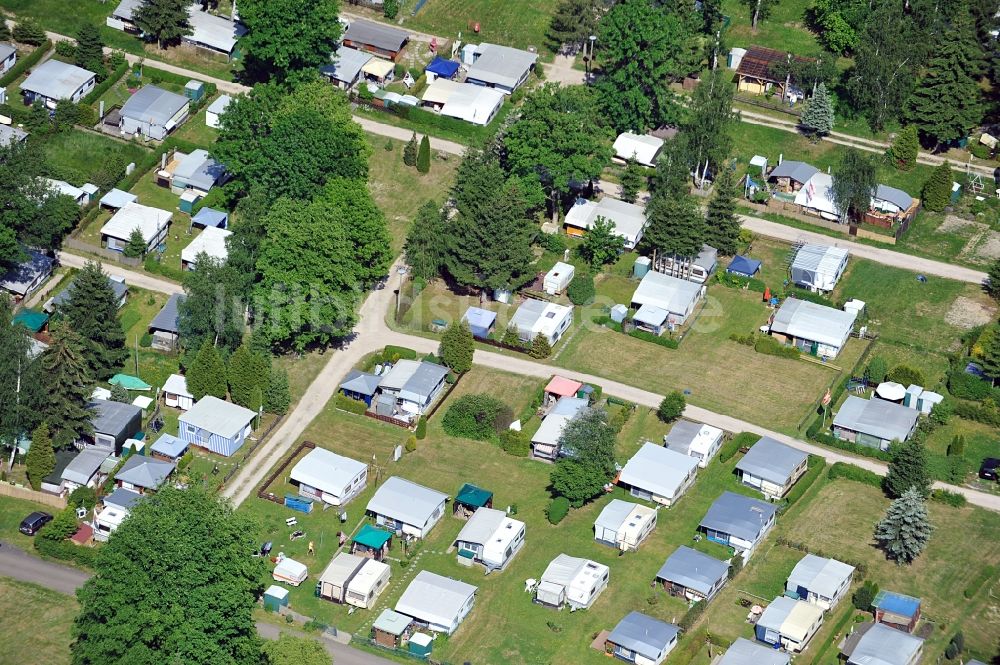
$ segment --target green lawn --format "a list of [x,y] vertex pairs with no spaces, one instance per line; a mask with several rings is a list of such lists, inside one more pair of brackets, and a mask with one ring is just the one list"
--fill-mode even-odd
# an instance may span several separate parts
[[119,317],[126,334],[126,342],[131,353],[123,366],[123,373],[136,375],[136,363],[138,359],[138,376],[155,388],[163,385],[168,376],[178,371],[178,358],[176,354],[159,351],[140,346],[136,351],[136,345],[148,331],[149,323],[167,301],[168,295],[130,286],[128,299],[124,307],[120,310]]
[[218,95],[207,100],[199,112],[189,118],[171,135],[179,139],[190,142],[207,149],[215,142],[218,135],[218,130],[208,126],[205,121],[208,107]]
[[0,665],[18,665],[29,662],[57,665],[70,663],[71,628],[79,606],[75,599],[39,586],[0,576],[0,602],[10,609],[0,614],[0,631],[4,636],[4,647],[0,651]]
[[965,438],[965,454],[966,468],[970,474],[969,479],[986,489],[997,491],[996,483],[987,481],[979,482],[976,478],[976,473],[983,459],[987,457],[1000,457],[1000,438],[996,429],[984,424],[953,417],[947,424],[939,427],[929,435],[926,442],[932,474],[936,477],[942,477],[948,468],[947,453],[948,447],[957,435]]
[[[0,540],[17,546],[23,549],[32,549],[33,539],[20,533],[18,529],[21,521],[31,513],[37,511],[41,511],[55,514],[56,510],[50,506],[29,501],[4,496],[0,498]],[[5,467],[10,453],[6,451]],[[17,469],[23,469],[22,465],[18,465]]]
[[[409,16],[416,0],[406,0],[400,13],[405,27],[434,34],[449,40],[455,40],[461,31],[464,41],[488,42],[523,48],[534,46],[541,51],[545,45],[545,36],[551,16],[558,3],[554,0],[428,0],[415,16]],[[478,34],[473,31],[476,23],[481,27]],[[414,48],[416,43],[411,43],[410,48]]]
[[809,31],[805,24],[805,12],[812,3],[808,0],[786,0],[772,5],[773,9],[769,17],[758,21],[756,34],[751,28],[752,13],[750,8],[739,0],[724,0],[722,7],[723,13],[731,18],[731,23],[725,35],[727,45],[745,48],[752,45],[762,46],[803,55],[813,55],[821,50],[813,33]]
[[53,178],[65,180],[77,186],[97,180],[108,180],[103,170],[113,164],[115,168],[121,167],[122,171],[119,175],[124,175],[124,168],[129,162],[139,162],[148,150],[136,144],[120,141],[94,133],[74,129],[54,134],[45,138],[40,142],[45,164],[45,172]]

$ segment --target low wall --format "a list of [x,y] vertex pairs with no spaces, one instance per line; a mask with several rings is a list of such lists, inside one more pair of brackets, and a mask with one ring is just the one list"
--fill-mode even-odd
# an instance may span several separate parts
[[25,487],[20,487],[6,483],[0,483],[0,496],[4,496],[43,504],[58,509],[64,509],[67,505],[67,500],[63,497],[57,496]]

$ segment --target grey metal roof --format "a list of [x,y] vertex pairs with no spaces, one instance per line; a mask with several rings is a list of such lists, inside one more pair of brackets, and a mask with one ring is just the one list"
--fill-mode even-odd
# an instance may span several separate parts
[[167,433],[163,433],[152,445],[150,450],[168,457],[175,458],[181,457],[189,447],[189,443],[176,436]]
[[787,445],[765,436],[752,446],[748,452],[737,464],[735,468],[773,483],[783,485],[789,481],[793,473],[808,457],[806,453]]
[[703,425],[692,421],[684,420],[678,420],[672,427],[669,433],[665,436],[664,441],[665,445],[672,450],[687,454],[691,445],[697,437]]
[[223,17],[200,10],[200,3],[194,3],[189,8],[189,16],[188,21],[191,27],[191,33],[182,38],[186,41],[201,44],[226,53],[232,53],[239,38],[246,34],[247,30],[243,23],[231,21]]
[[121,0],[116,9],[112,12],[111,16],[130,21],[132,21],[134,16],[134,11],[142,4],[144,0]]
[[351,369],[340,386],[341,390],[346,390],[358,393],[364,395],[374,395],[378,388],[381,381],[381,377],[355,369]]
[[179,422],[189,424],[225,438],[231,439],[237,436],[239,432],[248,426],[257,414],[247,408],[207,395],[193,405],[190,409],[179,416]]
[[121,208],[130,203],[136,202],[138,199],[137,195],[114,188],[106,193],[100,200],[100,204],[106,206],[113,208]]
[[865,623],[856,626],[853,633],[847,637],[843,649],[849,665],[907,665],[912,662],[914,655],[922,648],[923,639],[883,624]]
[[40,251],[32,249],[24,250],[28,256],[27,260],[9,269],[0,279],[0,287],[6,290],[21,296],[25,295],[29,287],[39,276],[51,273],[53,260]]
[[774,599],[765,609],[757,621],[758,626],[780,632],[782,626],[788,618],[799,601],[787,596],[779,596]]
[[384,482],[377,490],[367,505],[366,510],[378,514],[415,526],[423,526],[447,498],[445,494],[399,477],[393,476]]
[[402,392],[406,392],[425,397],[430,395],[434,388],[447,376],[449,371],[446,367],[425,361],[421,361],[413,374],[405,383],[402,388]]
[[532,329],[537,321],[544,315],[548,303],[537,299],[528,298],[520,305],[511,318],[509,325],[521,329]]
[[368,53],[347,47],[341,45],[331,56],[331,62],[320,68],[321,73],[338,81],[350,84],[356,80],[361,70],[374,56]]
[[912,197],[904,191],[890,186],[879,184],[876,189],[875,197],[874,198],[887,201],[904,210],[908,209],[912,205],[913,201]]
[[423,570],[417,574],[396,603],[395,610],[423,621],[447,625],[455,620],[471,597],[476,593],[478,587],[456,580]]
[[676,315],[682,315],[687,313],[692,304],[700,298],[702,285],[651,270],[644,276],[633,294],[631,302],[639,305],[650,304],[666,310]]
[[143,497],[141,494],[124,488],[117,488],[110,494],[105,496],[102,500],[106,505],[113,505],[130,511]]
[[176,467],[173,463],[139,455],[131,455],[115,476],[114,479],[147,489],[158,489]]
[[501,526],[506,518],[506,512],[486,507],[480,507],[466,523],[455,540],[479,544],[485,544]]
[[224,167],[211,157],[207,150],[197,149],[181,158],[173,174],[174,178],[178,178],[193,186],[206,191],[210,189],[221,179],[225,172]]
[[764,501],[726,491],[713,503],[700,523],[701,527],[718,531],[752,542],[758,539],[766,523],[772,519],[777,510],[776,506]]
[[610,642],[636,652],[641,655],[655,661],[670,642],[676,639],[680,629],[676,626],[659,620],[633,610],[621,620],[607,638]]
[[219,95],[207,108],[207,113],[214,113],[220,115],[225,112],[229,105],[232,101],[232,97],[228,95]]
[[91,412],[91,423],[96,433],[105,434],[118,437],[125,433],[130,424],[137,415],[141,419],[142,410],[138,407],[130,404],[106,400],[95,400],[88,403],[87,409]]
[[59,100],[71,98],[82,86],[95,77],[94,73],[79,67],[56,60],[50,59],[34,68],[32,72],[20,85],[20,89],[41,95],[47,98]]
[[4,61],[12,54],[16,53],[16,49],[10,44],[6,43],[0,43],[0,61]]
[[99,470],[103,462],[109,457],[110,453],[106,450],[92,448],[88,448],[81,451],[65,468],[62,473],[62,479],[82,485],[86,485],[97,471]]
[[145,85],[125,102],[120,111],[121,115],[139,122],[147,122],[158,125],[164,125],[182,109],[189,104],[188,98],[163,89],[155,85]]
[[377,48],[393,52],[398,51],[409,38],[409,33],[383,24],[362,20],[354,20],[344,34],[343,39],[352,42],[369,45]]
[[770,648],[741,637],[736,640],[727,650],[717,665],[788,665],[791,657],[787,653]]
[[770,327],[772,331],[790,335],[799,338],[833,346],[840,347],[851,332],[857,315],[857,311],[847,311],[836,309],[808,301],[795,298],[788,298],[782,304],[775,315]]
[[176,334],[179,332],[179,305],[184,299],[184,295],[180,294],[172,294],[168,299],[166,303],[151,321],[149,325],[149,329],[170,332]]
[[374,629],[397,636],[402,635],[412,622],[412,618],[394,611],[386,607],[372,625]]
[[849,395],[834,418],[834,426],[870,435],[886,441],[907,439],[915,424],[920,412],[898,404],[875,398],[867,400],[855,395]]
[[537,54],[514,48],[488,43],[481,43],[477,50],[478,56],[473,64],[469,66],[468,77],[477,80],[510,88],[516,86],[521,79],[537,60]]
[[789,575],[786,586],[786,590],[793,591],[801,588],[831,599],[841,587],[844,581],[851,577],[854,571],[854,567],[834,559],[820,557],[812,554],[808,554],[798,562]]
[[718,250],[715,248],[704,243],[701,250],[695,258],[693,264],[702,268],[708,272],[714,270],[717,265]]
[[729,565],[707,554],[698,551],[686,546],[680,546],[668,557],[658,572],[656,577],[694,590],[706,596],[717,583],[728,575]]
[[612,499],[601,512],[595,522],[595,527],[599,527],[615,531],[617,532],[623,523],[631,514],[637,504],[617,499]]
[[698,466],[698,460],[694,458],[647,441],[624,466],[619,477],[619,482],[668,498],[676,498],[676,494],[692,473]]
[[0,125],[0,147],[6,147],[11,145],[12,143],[24,141],[27,137],[28,133],[20,128],[7,125]]
[[[114,295],[116,302],[121,300],[128,291],[127,285],[123,282],[109,277],[108,280],[109,285]],[[51,303],[54,306],[64,305],[70,301],[73,289],[72,282],[68,287],[52,298]]]
[[799,161],[789,160],[784,160],[772,170],[769,176],[771,178],[787,177],[797,182],[804,184],[814,175],[820,170],[807,163]]

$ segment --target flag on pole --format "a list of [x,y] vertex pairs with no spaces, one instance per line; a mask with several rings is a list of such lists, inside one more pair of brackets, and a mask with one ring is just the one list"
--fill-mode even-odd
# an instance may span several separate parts
[[823,406],[827,406],[830,404],[832,397],[830,390],[828,388],[822,400],[822,404]]

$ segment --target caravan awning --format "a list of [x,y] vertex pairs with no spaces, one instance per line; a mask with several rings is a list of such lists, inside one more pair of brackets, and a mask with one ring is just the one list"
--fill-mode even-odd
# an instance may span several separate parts
[[394,69],[394,63],[376,58],[371,60],[362,67],[362,72],[380,79],[382,79],[389,75]]

